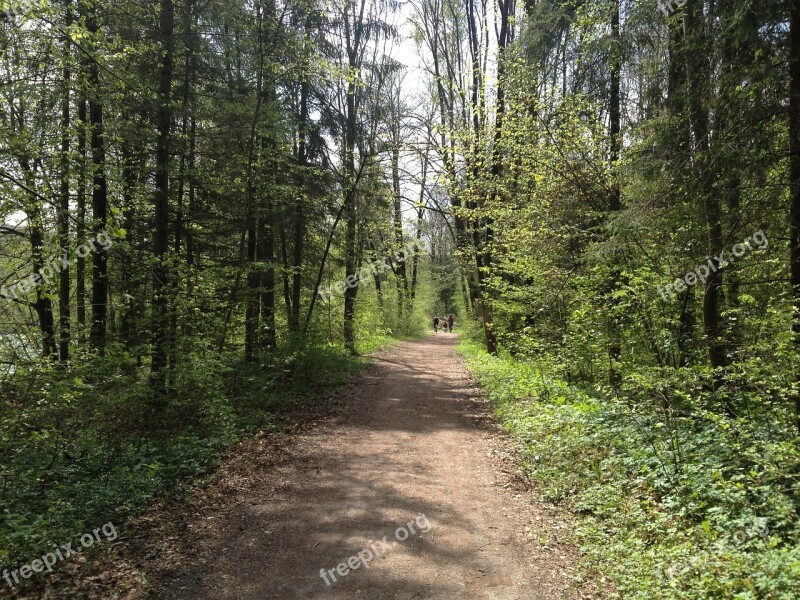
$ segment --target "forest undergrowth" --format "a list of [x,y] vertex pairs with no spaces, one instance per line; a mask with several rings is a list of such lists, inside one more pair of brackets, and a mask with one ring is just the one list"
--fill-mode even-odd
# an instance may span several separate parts
[[321,404],[369,361],[363,355],[396,340],[380,331],[361,339],[356,356],[333,344],[287,345],[248,364],[233,356],[217,360],[212,353],[189,353],[170,376],[170,404],[153,414],[151,390],[144,370],[137,367],[134,360],[117,355],[76,361],[68,376],[45,363],[6,382],[2,400],[7,408],[0,417],[0,473],[3,477],[1,499],[6,527],[0,528],[0,568],[22,564],[109,521],[122,530],[126,518],[147,509],[153,501],[170,495],[181,482],[209,480],[220,460],[244,437],[264,432],[288,431],[303,412]]
[[502,422],[520,449],[526,477],[534,482],[545,498],[567,508],[577,516],[576,540],[583,554],[583,574],[611,580],[620,598],[684,598],[791,599],[800,596],[800,552],[797,523],[800,458],[794,431],[777,422],[768,397],[761,397],[762,407],[743,418],[722,417],[708,406],[714,403],[713,394],[698,392],[698,383],[687,371],[674,373],[668,384],[682,399],[680,408],[666,409],[637,385],[626,386],[620,396],[601,386],[590,388],[566,381],[566,367],[553,356],[523,362],[508,356],[491,357],[476,342],[465,340],[459,348]]

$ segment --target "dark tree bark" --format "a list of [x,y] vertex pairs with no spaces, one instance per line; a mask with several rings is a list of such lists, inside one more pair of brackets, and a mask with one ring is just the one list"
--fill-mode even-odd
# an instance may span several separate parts
[[[709,81],[709,74],[707,46],[703,26],[702,4],[697,0],[689,0],[685,7],[684,28],[687,43],[686,64],[688,91],[688,108],[695,150],[695,160],[697,175],[701,184],[702,201],[705,214],[707,233],[707,251],[710,257],[720,256],[723,241],[720,202],[713,189],[714,173],[708,157],[710,148],[708,110],[704,103],[705,82]],[[724,375],[723,370],[727,363],[720,302],[720,292],[723,281],[722,266],[716,261],[706,282],[703,300],[703,321],[710,363],[714,371],[714,389],[722,386]]]
[[313,314],[316,303],[316,299],[318,295],[317,291],[321,285],[324,274],[324,270],[336,230],[344,212],[345,206],[344,203],[337,212],[335,219],[328,236],[314,286],[314,292],[310,301],[303,329],[303,337],[307,334]]
[[161,406],[166,389],[166,369],[168,365],[169,347],[169,300],[167,292],[169,288],[169,273],[166,261],[169,248],[169,227],[170,155],[172,112],[171,103],[174,61],[174,5],[172,0],[161,0],[158,37],[160,45],[160,50],[158,128],[156,153],[155,186],[154,202],[155,208],[154,261],[152,272],[153,298],[152,307],[152,328],[153,344],[151,370],[151,378],[155,393],[157,406]]
[[[610,147],[609,158],[612,180],[609,201],[609,210],[612,215],[621,210],[621,191],[619,179],[618,168],[622,144],[621,135],[621,59],[620,8],[619,0],[615,0],[613,5],[611,19],[610,77],[609,120],[609,133]],[[612,307],[608,322],[609,340],[608,352],[609,364],[609,385],[617,389],[621,382],[619,363],[621,356],[621,332],[615,311],[614,295],[621,283],[621,271],[616,263],[611,269],[609,285],[609,297]],[[615,256],[611,258],[615,262],[619,259]]]
[[[399,249],[404,247],[404,239],[402,221],[402,194],[400,176],[400,149],[401,139],[399,105],[399,94],[397,98],[398,114],[393,116],[393,138],[391,156],[393,203],[393,229],[395,246]],[[402,260],[398,265],[396,272],[398,288],[398,304],[397,308],[400,324],[403,321],[408,301],[408,285],[406,261]]]
[[[128,234],[128,238],[132,240],[135,220],[134,191],[136,184],[136,176],[134,168],[134,152],[132,144],[123,144],[122,151],[122,190],[123,212],[123,226]],[[134,345],[134,337],[135,325],[133,315],[133,302],[128,300],[121,316],[120,331],[121,336],[127,350],[132,350]],[[131,247],[120,254],[123,272],[130,274],[134,272],[134,265]],[[122,283],[122,289],[127,298],[132,298],[137,292],[133,278],[127,276]]]
[[[269,187],[260,194],[258,217],[258,250],[261,320],[260,348],[265,349],[275,348],[277,344],[276,319],[275,268],[275,210],[272,196],[273,190],[278,182],[276,174],[278,169],[277,150],[277,142],[273,128],[271,123],[261,142],[261,149],[267,169],[265,180]],[[277,26],[274,0],[267,0],[265,7],[265,26],[262,45],[262,51],[266,45],[268,54],[274,49],[271,44],[277,34]],[[269,109],[277,109],[277,98],[274,77],[271,73],[264,73],[264,101]]]
[[[77,211],[76,234],[76,245],[79,246],[86,241],[86,196],[87,174],[87,139],[86,135],[87,113],[87,101],[82,90],[78,105],[78,124],[79,171],[77,185]],[[75,277],[76,281],[76,317],[79,331],[81,336],[85,336],[86,314],[86,262],[84,256],[77,256]]]
[[422,160],[422,166],[420,186],[420,193],[418,202],[415,235],[417,251],[414,254],[412,260],[412,273],[410,293],[411,306],[412,312],[414,305],[418,282],[419,259],[423,230],[425,208],[424,210],[429,160],[429,149],[427,145]]
[[[71,136],[70,132],[71,120],[70,90],[71,86],[71,46],[69,34],[65,34],[62,39],[64,64],[62,73],[64,87],[62,101],[61,132],[62,130],[60,177],[60,204],[58,212],[58,227],[59,249],[62,256],[67,260],[70,252],[69,233],[70,209],[70,156]],[[70,304],[70,270],[68,265],[64,265],[61,270],[59,278],[59,361],[64,362],[69,361],[69,353],[71,329]],[[72,10],[70,1],[65,0],[65,22],[67,29],[72,24]]]
[[[687,82],[687,61],[683,26],[676,18],[668,22],[669,32],[669,58],[666,106],[679,125],[679,130],[674,137],[676,151],[671,159],[676,168],[691,157],[690,147],[691,133],[690,123],[686,116]],[[689,355],[695,340],[696,323],[695,314],[696,300],[694,290],[690,288],[679,294],[679,304],[681,308],[679,316],[679,329],[677,338],[678,356],[677,365],[684,368],[688,363]],[[678,202],[676,198],[671,197],[670,202]]]
[[[100,99],[100,86],[99,67],[96,61],[91,61],[89,68],[89,110],[93,172],[92,211],[92,230],[95,236],[106,230],[107,224],[108,194],[106,172],[106,152],[103,103]],[[102,353],[104,350],[106,339],[108,289],[107,262],[107,253],[98,247],[92,252],[92,319],[90,336],[93,346]],[[99,30],[97,21],[96,8],[92,7],[87,17],[87,28],[95,37]]]
[[[284,304],[286,313],[287,323],[291,323],[293,317],[292,294],[289,277],[292,269],[289,263],[289,257],[287,243],[287,234],[285,221],[281,220],[278,229],[280,243],[282,267],[282,281]],[[290,327],[290,331],[294,332],[295,330]]]
[[[259,234],[265,235],[266,231],[263,226],[262,208],[256,197],[265,192],[257,188],[258,172],[256,168],[257,155],[259,150],[263,151],[265,144],[259,131],[262,109],[265,99],[264,87],[265,71],[265,14],[263,7],[258,5],[258,58],[259,62],[256,89],[256,104],[251,125],[248,153],[247,212],[247,246],[246,250],[247,272],[247,288],[245,334],[245,359],[250,362],[255,360],[259,345],[259,329],[263,307],[262,302],[265,296],[261,286],[266,284],[263,265],[257,264],[260,257],[265,255],[265,241],[259,239]],[[273,292],[272,318],[274,323],[274,290]]]
[[[795,345],[800,351],[800,1],[790,0],[789,88],[790,92],[789,117],[790,167],[789,178],[791,197],[789,214],[790,236],[790,271],[792,302],[794,307],[792,327]],[[797,426],[800,431],[800,393],[796,393],[793,397]],[[796,380],[800,383],[800,373],[796,373]]]
[[[54,327],[54,320],[51,300],[43,286],[38,284],[42,279],[43,272],[45,265],[45,246],[44,226],[39,199],[34,197],[31,201],[31,208],[28,212],[30,223],[30,238],[32,254],[33,272],[36,298],[34,306],[38,318],[42,342],[42,356],[46,358],[55,358],[57,351]],[[33,189],[32,180],[28,188]]]
[[[345,281],[350,284],[355,281],[358,266],[357,253],[357,232],[358,216],[356,187],[357,181],[355,158],[357,135],[357,83],[352,77],[347,84],[345,139],[345,153],[344,164],[347,181],[344,198],[345,240],[344,248],[345,258]],[[343,15],[344,20],[348,65],[353,73],[358,72],[363,58],[361,50],[364,27],[364,13],[367,0],[361,0],[359,14],[351,14],[350,10],[355,8],[355,4],[348,4]],[[344,314],[343,333],[345,348],[352,353],[356,353],[355,311],[358,286],[349,284],[345,290],[344,299]]]
[[[247,238],[246,262],[247,266],[247,295],[245,311],[245,360],[251,362],[255,361],[258,345],[258,329],[260,317],[260,270],[256,264],[257,258],[258,242],[257,238],[258,222],[252,188],[248,193]],[[251,181],[250,188],[254,185]]]
[[[493,148],[490,172],[493,182],[498,183],[504,174],[501,141],[505,112],[505,50],[511,44],[513,37],[514,0],[499,0],[497,5],[499,21],[498,42],[498,65],[494,130],[492,144]],[[497,354],[498,346],[493,317],[494,306],[493,293],[487,285],[492,272],[493,260],[491,251],[494,235],[492,217],[482,216],[473,232],[478,278],[478,291],[480,295],[485,342],[487,350],[492,355]],[[502,201],[499,192],[494,192],[494,201]],[[474,21],[474,15],[470,12],[470,22]],[[488,198],[483,198],[480,203],[484,205]],[[474,3],[470,0],[470,6]]]
[[260,275],[259,280],[261,296],[261,324],[260,347],[264,349],[274,348],[277,344],[276,334],[275,309],[275,239],[273,222],[274,218],[272,204],[269,200],[265,200],[258,221],[258,238],[259,242],[258,257]]
[[[291,332],[299,333],[302,297],[303,265],[305,250],[306,223],[305,206],[302,198],[298,198],[295,207],[294,222],[294,244],[293,253],[291,313],[289,324]],[[298,143],[297,160],[300,176],[300,189],[305,190],[307,185],[306,178],[306,168],[308,164],[308,157],[307,140],[308,132],[310,83],[307,76],[308,61],[306,56],[304,62],[304,72],[301,80],[298,131]],[[311,9],[305,18],[304,33],[306,42],[310,39],[312,27]]]

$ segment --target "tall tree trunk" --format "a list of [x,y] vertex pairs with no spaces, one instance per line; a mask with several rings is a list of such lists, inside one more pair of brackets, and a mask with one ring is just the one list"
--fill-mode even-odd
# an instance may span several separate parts
[[255,183],[253,179],[255,175],[251,167],[250,180],[248,184],[247,244],[246,256],[247,272],[247,292],[245,312],[245,360],[251,362],[255,360],[258,347],[258,329],[260,317],[260,290],[261,278],[260,267],[256,264],[258,259],[258,217],[255,199]]
[[170,150],[172,117],[171,96],[174,62],[174,5],[172,0],[160,0],[159,34],[160,52],[158,130],[156,153],[155,190],[154,200],[155,208],[154,260],[152,272],[153,297],[152,308],[152,327],[153,345],[151,369],[151,379],[156,394],[156,407],[162,406],[166,387],[166,370],[168,363],[169,349],[169,273],[166,260],[169,249],[169,236]]
[[[43,289],[42,282],[45,264],[45,233],[44,224],[41,212],[40,199],[34,196],[30,198],[31,208],[28,212],[30,223],[30,237],[32,254],[33,272],[36,298],[34,306],[38,318],[42,342],[42,356],[46,358],[55,358],[57,350],[55,337],[52,304],[48,291]],[[34,189],[32,179],[27,187]]]
[[[704,105],[704,94],[709,92],[704,87],[710,76],[703,23],[702,3],[697,0],[689,0],[685,7],[684,28],[688,49],[686,53],[687,62],[688,106],[695,150],[696,171],[701,184],[701,190],[707,230],[707,251],[710,257],[720,256],[722,249],[722,229],[719,199],[712,188],[715,177],[709,155],[709,118],[707,109]],[[703,322],[711,367],[714,371],[714,389],[720,388],[724,378],[723,370],[727,363],[720,303],[720,290],[723,283],[722,266],[714,259],[714,267],[706,282],[703,300]]]
[[[357,220],[358,216],[357,205],[355,154],[357,136],[356,93],[357,84],[352,79],[348,84],[346,104],[345,159],[345,171],[347,179],[344,197],[345,241],[344,247],[345,259],[345,280],[348,284],[344,294],[344,311],[343,334],[345,348],[354,354],[356,353],[355,310],[358,285],[348,285],[355,280],[357,267]],[[356,52],[353,48],[348,48],[350,69],[355,73],[358,68]]]
[[[478,281],[486,348],[490,354],[497,354],[498,347],[493,318],[493,293],[488,287],[488,281],[491,276],[493,259],[491,249],[493,242],[493,220],[488,211],[484,210],[479,218],[474,233]],[[494,130],[492,142],[493,146],[491,168],[492,181],[498,184],[503,174],[503,155],[500,143],[503,128],[505,112],[505,50],[512,41],[513,33],[514,2],[510,0],[498,0],[499,23],[497,59],[498,65]],[[487,197],[480,199],[481,208],[486,209]],[[499,193],[494,193],[494,201],[502,201]]]
[[345,280],[347,284],[344,295],[344,313],[343,334],[345,347],[350,353],[356,354],[356,333],[355,324],[356,300],[359,286],[355,284],[359,265],[358,228],[358,174],[356,170],[357,131],[359,103],[355,100],[360,88],[357,78],[362,68],[365,45],[369,38],[370,29],[365,23],[365,13],[367,6],[367,0],[357,2],[348,2],[342,16],[344,24],[346,43],[345,47],[350,75],[347,84],[347,96],[345,104],[345,129],[344,134],[345,144],[344,169],[346,180],[344,187],[344,198],[345,240],[344,244],[345,264]]
[[[79,159],[79,171],[77,185],[77,212],[76,235],[76,247],[86,242],[86,193],[88,164],[87,159],[87,139],[86,135],[87,113],[87,100],[82,89],[78,105],[78,118],[79,122],[78,133]],[[86,314],[86,264],[85,257],[78,255],[76,259],[76,317],[80,336],[85,336]]]
[[[472,137],[472,152],[473,156],[471,172],[473,179],[477,180],[484,177],[477,159],[483,150],[483,92],[484,88],[483,67],[481,61],[481,40],[476,13],[475,0],[468,0],[466,6],[467,27],[470,53],[472,85],[471,89]],[[487,350],[495,346],[493,331],[488,324],[487,317],[491,311],[487,311],[485,299],[483,295],[485,275],[480,226],[480,219],[474,219],[474,213],[478,207],[476,202],[467,198],[465,208],[469,210],[470,220],[463,234],[472,240],[464,242],[464,247],[468,249],[467,256],[471,257],[473,264],[466,266],[464,270],[470,276],[470,300],[476,319],[480,319],[483,324],[484,333]],[[451,160],[455,160],[454,134],[451,134]],[[454,207],[458,208],[460,202],[457,192],[454,196]],[[451,181],[457,181],[454,169],[451,174]],[[451,115],[450,129],[454,131],[454,123]],[[493,160],[490,168],[495,169],[496,161]],[[498,92],[502,85],[498,82]],[[498,41],[505,38],[499,35]],[[458,221],[456,227],[458,234]]]
[[[136,185],[136,174],[134,168],[134,151],[131,144],[123,144],[122,151],[122,180],[123,226],[127,233],[128,239],[132,241],[133,237],[135,217],[134,192]],[[126,305],[122,312],[120,327],[120,333],[126,349],[130,351],[133,350],[135,326],[133,310],[134,303],[131,299],[137,294],[136,283],[132,277],[125,277],[122,283],[122,291],[126,300]],[[130,274],[134,272],[133,251],[132,244],[120,254],[123,273]]]
[[[296,333],[300,332],[300,322],[302,295],[303,267],[306,229],[305,204],[303,199],[304,195],[298,199],[295,206],[294,225],[294,237],[292,283],[292,310],[289,322],[290,330]],[[308,78],[308,61],[306,56],[300,89],[300,104],[298,128],[298,144],[297,161],[300,177],[300,188],[305,192],[308,186],[306,168],[308,164],[308,153],[307,144],[309,111],[308,106],[310,90],[310,84]],[[311,9],[305,19],[304,36],[307,44],[311,36],[312,24]]]
[[[611,186],[609,202],[609,210],[612,215],[621,211],[621,192],[618,169],[622,144],[621,135],[621,67],[620,0],[615,0],[612,8],[611,25],[610,69],[609,130],[610,148],[609,157],[611,176]],[[618,303],[615,299],[615,291],[620,288],[621,271],[617,263],[618,257],[612,256],[614,263],[610,273],[609,290],[610,309],[608,320],[609,344],[608,348],[609,368],[609,384],[617,389],[622,381],[619,366],[621,355],[621,331],[617,311]]]
[[[278,167],[276,156],[277,150],[277,142],[273,129],[272,123],[261,143],[261,151],[265,155],[268,168],[267,182],[272,185],[260,196],[259,206],[259,216],[258,229],[261,300],[261,326],[262,336],[260,342],[261,348],[270,349],[277,346],[275,288],[276,284],[275,253],[275,212],[272,194],[278,183],[276,175]],[[272,44],[277,34],[277,26],[274,0],[267,0],[265,8],[265,21],[264,44]],[[268,72],[264,86],[265,102],[270,110],[278,110],[274,76]],[[268,49],[268,53],[275,49],[270,45]]]
[[416,245],[416,250],[412,259],[412,274],[410,294],[411,308],[413,311],[418,282],[419,259],[424,221],[424,209],[427,179],[429,156],[429,148],[426,146],[422,162],[422,167],[419,199],[417,210],[417,216],[415,233]]
[[[69,34],[65,34],[62,39],[63,49],[63,82],[62,115],[61,122],[62,136],[61,145],[60,204],[58,214],[58,236],[61,256],[68,260],[70,251],[69,234],[70,206],[70,153],[71,137],[70,128],[71,124],[70,99],[71,77],[71,47]],[[59,361],[64,362],[69,361],[69,350],[71,325],[70,310],[70,273],[68,262],[62,266],[59,278]],[[68,30],[72,21],[72,12],[71,3],[67,0],[65,4],[65,25]]]
[[[89,111],[91,138],[91,149],[93,169],[92,216],[92,229],[96,238],[99,233],[105,231],[107,226],[107,182],[105,169],[106,157],[103,104],[100,98],[100,89],[99,67],[96,61],[91,61],[89,69],[89,82],[90,90]],[[100,248],[95,248],[92,254],[92,320],[90,336],[93,346],[102,353],[104,350],[106,339],[108,287],[107,266],[107,253]],[[95,39],[98,32],[96,8],[91,7],[86,24]]]
[[[791,201],[789,214],[790,236],[790,271],[792,302],[794,307],[792,327],[795,345],[800,351],[800,0],[789,0],[790,12],[789,81],[790,94],[789,115],[790,169],[789,175],[790,179]],[[800,390],[793,396],[797,426],[800,431]],[[794,377],[800,387],[800,371]]]
[[[194,79],[196,70],[196,57],[193,41],[195,33],[194,19],[195,0],[188,0],[185,7],[183,28],[187,41],[187,55],[185,60],[182,96],[181,148],[180,153],[179,178],[177,200],[177,209],[175,217],[175,228],[174,249],[176,257],[181,256],[184,245],[184,237],[188,238],[187,216],[185,210],[186,189],[188,184],[190,195],[192,188],[192,172],[194,157],[194,131],[190,131],[194,122],[192,96],[192,83]],[[172,278],[177,280],[177,274]]]
[[[186,252],[187,264],[191,267],[195,266],[195,258],[194,230],[196,202],[195,166],[196,158],[197,127],[195,118],[193,114],[190,119],[189,148],[187,175],[189,188],[187,212],[188,212],[186,232]],[[189,290],[191,291],[194,279],[190,277],[189,284]]]
[[245,314],[245,360],[251,362],[255,360],[259,345],[258,336],[261,308],[261,285],[262,281],[261,268],[257,263],[259,247],[258,234],[260,217],[256,199],[257,193],[257,172],[256,165],[262,104],[264,100],[263,91],[265,71],[264,40],[264,16],[263,7],[259,4],[257,8],[258,30],[258,67],[256,91],[256,104],[252,119],[248,145],[246,219],[247,242],[246,251],[247,279],[247,290]]
[[[394,123],[392,123],[393,137],[391,157],[393,204],[393,223],[394,243],[398,250],[404,247],[404,239],[402,221],[402,194],[400,178],[400,149],[401,139],[399,105],[399,94],[397,98],[397,114],[393,116]],[[398,304],[397,309],[400,325],[403,321],[408,302],[408,286],[406,262],[405,258],[399,262],[396,272],[396,276],[398,288]]]
[[314,287],[314,293],[311,298],[303,329],[303,337],[307,334],[311,321],[316,303],[316,299],[318,295],[317,291],[321,285],[324,274],[324,270],[336,230],[344,212],[345,206],[343,203],[336,215],[334,222],[328,235],[326,243]]
[[[691,139],[691,129],[690,122],[686,117],[687,83],[687,61],[684,30],[681,22],[675,18],[668,21],[669,33],[669,60],[666,105],[671,115],[679,124],[679,130],[674,139],[676,151],[669,157],[676,170],[691,159],[690,145]],[[687,288],[679,297],[680,312],[679,317],[679,329],[677,338],[678,356],[678,364],[681,368],[687,365],[694,340],[696,327],[695,310],[696,300],[693,288]],[[670,196],[670,202],[679,202],[678,197]]]
[[[285,221],[281,220],[278,230],[280,240],[280,244],[282,265],[282,283],[285,309],[286,313],[287,323],[291,323],[293,317],[292,294],[289,275],[292,271],[289,261],[286,226]],[[296,331],[290,327],[290,331]]]

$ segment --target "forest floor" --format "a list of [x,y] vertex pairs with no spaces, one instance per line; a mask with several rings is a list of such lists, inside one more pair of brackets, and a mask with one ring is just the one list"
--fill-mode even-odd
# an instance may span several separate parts
[[262,436],[243,443],[196,498],[186,504],[181,515],[164,518],[146,534],[147,556],[135,555],[145,549],[128,548],[130,583],[138,579],[120,598],[209,599],[327,598],[402,599],[423,598],[550,599],[595,597],[590,585],[577,586],[576,550],[570,545],[570,524],[522,481],[510,442],[490,416],[488,407],[453,348],[458,336],[442,334],[400,344],[374,355],[374,363],[327,404],[331,414],[319,414],[298,433]]

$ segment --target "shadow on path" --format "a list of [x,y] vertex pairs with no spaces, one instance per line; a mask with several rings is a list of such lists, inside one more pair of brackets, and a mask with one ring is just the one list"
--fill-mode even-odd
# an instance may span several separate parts
[[[541,527],[532,517],[536,507],[513,492],[496,459],[496,434],[484,426],[485,408],[459,360],[451,352],[458,336],[445,334],[403,343],[376,356],[375,364],[345,399],[341,414],[319,430],[300,436],[285,459],[272,467],[268,489],[253,489],[231,498],[228,512],[218,515],[205,551],[181,571],[157,573],[156,597],[174,599],[363,598],[368,600],[414,598],[575,598],[564,559],[553,560],[532,543],[531,527]],[[394,547],[344,576],[328,573],[329,587],[320,575],[320,569],[330,570],[385,537]],[[395,531],[414,520],[417,531],[402,542],[395,540]]]

